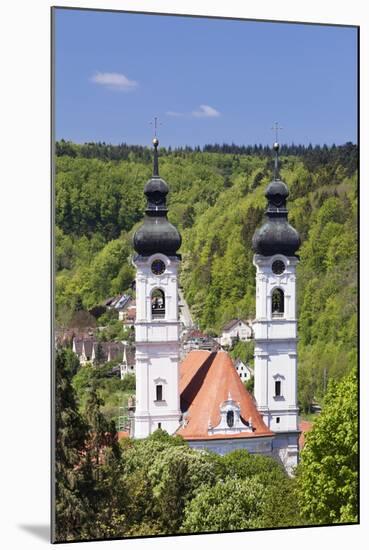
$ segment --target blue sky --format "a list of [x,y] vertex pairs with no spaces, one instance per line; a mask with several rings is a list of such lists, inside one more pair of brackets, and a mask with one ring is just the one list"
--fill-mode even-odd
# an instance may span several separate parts
[[149,121],[158,116],[162,123],[158,134],[163,146],[200,145],[207,143],[270,144],[274,137],[271,127],[276,120],[282,126],[280,141],[284,143],[312,144],[356,142],[357,126],[357,51],[356,28],[210,19],[57,9],[55,29],[56,89],[56,137],[80,143],[88,141],[104,141],[109,143],[150,144],[152,131]]

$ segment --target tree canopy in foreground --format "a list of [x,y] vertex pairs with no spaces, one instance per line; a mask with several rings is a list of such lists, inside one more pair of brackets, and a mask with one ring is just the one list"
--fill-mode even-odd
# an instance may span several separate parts
[[312,431],[306,434],[306,444],[301,453],[301,459],[297,477],[299,502],[302,514],[310,523],[317,524],[349,523],[358,521],[358,394],[356,373],[353,371],[338,383],[331,382],[325,399],[323,411],[315,423]]

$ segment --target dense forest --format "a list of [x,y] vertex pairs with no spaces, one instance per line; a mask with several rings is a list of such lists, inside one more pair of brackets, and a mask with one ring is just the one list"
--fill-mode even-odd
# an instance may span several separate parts
[[[357,363],[357,147],[350,142],[342,146],[321,147],[281,146],[281,177],[289,187],[289,219],[302,237],[298,273],[299,347],[299,403],[307,412],[314,399],[322,400],[330,380],[341,380]],[[223,324],[234,317],[253,318],[255,299],[255,273],[252,259],[251,238],[256,227],[261,223],[266,204],[264,191],[271,178],[273,161],[271,148],[260,146],[223,145],[160,149],[160,174],[169,184],[169,218],[179,229],[183,237],[181,283],[192,313],[200,328],[211,333],[219,333]],[[131,236],[143,218],[144,202],[143,187],[151,173],[151,152],[149,148],[124,144],[115,146],[99,143],[79,145],[62,141],[56,144],[56,182],[55,189],[56,221],[55,248],[57,325],[69,326],[76,310],[91,310],[107,298],[130,288],[134,273],[130,260],[132,253]]]

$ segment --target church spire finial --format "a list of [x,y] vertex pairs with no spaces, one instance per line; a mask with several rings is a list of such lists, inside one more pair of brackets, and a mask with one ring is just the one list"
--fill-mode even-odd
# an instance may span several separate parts
[[159,172],[158,153],[158,149],[159,141],[157,135],[158,124],[159,126],[162,123],[158,121],[158,117],[156,115],[153,120],[149,123],[153,126],[154,130],[154,137],[152,141],[154,146],[153,165],[153,176],[155,177],[159,177]]
[[154,137],[153,140],[154,149],[153,162],[153,176],[155,177],[159,177],[159,170],[158,153],[158,149],[159,141],[157,137]]
[[278,122],[275,122],[273,128],[272,126],[271,130],[275,131],[275,141],[273,145],[273,149],[275,152],[274,166],[273,179],[275,180],[279,180],[279,157],[278,155],[280,147],[278,140],[278,131],[283,129],[283,128],[279,126]]

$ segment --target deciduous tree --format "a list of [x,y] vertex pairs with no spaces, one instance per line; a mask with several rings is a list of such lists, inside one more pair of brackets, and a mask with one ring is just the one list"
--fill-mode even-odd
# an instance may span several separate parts
[[316,421],[312,430],[306,436],[306,442],[303,450],[297,476],[299,501],[303,517],[308,521],[314,524],[346,523],[357,522],[358,514],[358,400],[357,378],[354,370],[338,383],[330,382],[321,415]]

